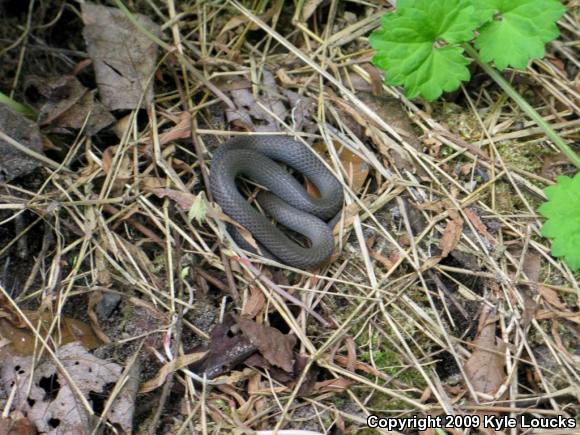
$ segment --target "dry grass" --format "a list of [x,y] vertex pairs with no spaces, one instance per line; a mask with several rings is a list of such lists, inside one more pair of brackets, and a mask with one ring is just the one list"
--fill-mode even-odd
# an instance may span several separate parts
[[[236,426],[255,429],[306,428],[325,432],[331,427],[363,428],[366,415],[403,416],[485,412],[547,416],[565,414],[574,417],[578,414],[578,280],[564,264],[549,256],[549,242],[538,234],[542,223],[535,211],[550,180],[540,172],[542,155],[557,154],[536,128],[497,88],[487,84],[460,91],[461,108],[441,103],[419,106],[396,89],[384,86],[381,92],[402,102],[423,140],[421,153],[362,99],[350,80],[355,74],[377,87],[364,65],[372,55],[364,40],[384,10],[373,1],[353,1],[368,17],[347,23],[338,13],[345,4],[331,0],[325,17],[317,17],[318,28],[301,19],[306,7],[317,2],[297,1],[290,26],[286,2],[275,2],[266,24],[260,17],[273,5],[255,1],[250,8],[237,2],[190,2],[187,8],[171,0],[161,4],[142,2],[164,29],[163,61],[173,82],[162,85],[144,128],[133,113],[125,121],[125,132],[110,162],[86,135],[80,134],[61,166],[69,168],[78,155],[85,156],[74,174],[48,167],[49,176],[37,190],[2,195],[1,210],[12,210],[14,219],[26,209],[38,217],[0,249],[0,257],[11,251],[42,220],[47,241],[15,301],[20,305],[36,301],[61,314],[73,296],[116,291],[155,307],[168,321],[160,327],[165,338],[176,338],[165,350],[176,356],[184,351],[182,336],[206,340],[210,331],[190,315],[199,312],[202,282],[196,268],[218,279],[224,294],[209,299],[218,317],[248,304],[250,284],[262,292],[272,310],[298,338],[300,353],[308,358],[307,368],[318,367],[327,379],[347,380],[350,386],[299,397],[300,387],[308,381],[306,371],[291,388],[279,384],[264,371],[238,372],[239,383],[226,378],[198,383],[199,377],[187,369],[177,370],[163,388],[149,397],[166,402],[173,384],[183,385],[182,417],[173,426],[174,433],[231,433]],[[210,212],[201,226],[169,199],[158,199],[144,182],[145,174],[181,193],[206,191],[212,146],[207,137],[228,138],[229,128],[212,120],[213,108],[233,105],[228,93],[207,85],[231,79],[251,79],[253,93],[259,92],[265,69],[290,79],[286,86],[317,103],[310,120],[317,128],[308,135],[294,130],[290,119],[278,119],[281,132],[322,144],[330,167],[345,186],[347,211],[338,235],[341,250],[330,266],[313,274],[276,264],[288,277],[279,283],[282,294],[258,271],[272,262],[245,252],[234,256],[220,222]],[[548,60],[536,61],[520,75],[520,90],[533,89],[532,102],[560,134],[570,141],[578,138],[578,85]],[[501,354],[507,371],[497,392],[491,395],[479,394],[465,369],[478,328],[479,313],[487,310],[497,315],[497,335],[507,347]],[[457,248],[478,265],[473,269],[454,259],[432,264],[439,240],[454,215],[464,223]],[[571,9],[561,21],[564,36],[548,51],[577,66],[578,9]],[[346,147],[371,166],[371,175],[363,187],[354,191],[349,184],[349,169],[338,156]],[[160,134],[182,113],[190,113],[193,146],[179,142],[159,143]],[[398,149],[414,170],[395,165],[386,150]],[[284,291],[292,293],[308,309],[292,310],[283,296]],[[235,29],[220,35],[226,17],[240,21]],[[547,289],[562,305],[555,308],[540,289]],[[123,344],[141,342],[142,336],[116,338]],[[316,312],[336,328],[326,327],[307,312]],[[353,123],[364,131],[365,142],[352,131]],[[161,414],[143,424],[155,429]],[[194,162],[191,174],[179,160]],[[164,408],[163,414],[178,415],[177,409]],[[157,359],[167,359],[164,349],[158,349]]]

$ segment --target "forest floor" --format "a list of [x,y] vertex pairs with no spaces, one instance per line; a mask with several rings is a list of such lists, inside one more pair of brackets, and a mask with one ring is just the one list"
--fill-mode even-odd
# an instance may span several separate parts
[[[401,89],[384,85],[381,72],[372,65],[368,36],[395,2],[319,0],[296,1],[102,1],[109,8],[68,0],[4,1],[0,1],[0,92],[9,98],[11,109],[0,103],[0,151],[13,154],[0,155],[0,411],[0,433],[230,433],[293,434],[292,429],[325,433],[377,433],[366,425],[368,415],[400,418],[454,415],[467,416],[455,429],[445,420],[436,428],[391,429],[391,433],[464,433],[462,427],[493,433],[477,424],[477,417],[580,418],[579,276],[550,254],[550,241],[539,234],[543,221],[536,208],[546,200],[543,190],[560,175],[573,175],[576,169],[487,75],[474,66],[471,81],[435,102],[406,98]],[[346,197],[341,220],[334,230],[336,249],[330,261],[316,270],[299,270],[237,248],[226,234],[223,215],[207,190],[213,150],[230,136],[268,133],[294,136],[320,155],[343,185]],[[570,0],[559,24],[561,37],[547,46],[545,58],[503,75],[578,153],[579,149],[579,2]],[[260,188],[246,182],[244,190],[251,199]],[[6,135],[31,152],[17,152]],[[521,425],[507,433],[526,433]]]

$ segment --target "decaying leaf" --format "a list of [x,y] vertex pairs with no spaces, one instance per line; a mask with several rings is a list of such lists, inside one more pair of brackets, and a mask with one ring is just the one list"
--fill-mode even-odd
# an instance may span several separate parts
[[334,379],[318,382],[315,385],[313,389],[319,393],[331,392],[335,392],[342,393],[352,385],[354,382],[347,379],[341,378]]
[[364,185],[369,173],[370,165],[356,154],[347,149],[344,149],[339,156],[341,162],[346,171],[350,186],[354,193],[358,193]]
[[495,247],[496,243],[497,243],[494,237],[490,234],[485,225],[481,220],[474,210],[470,208],[465,208],[464,211],[465,215],[470,221],[475,228],[483,239],[485,241],[489,244],[489,247]]
[[[243,24],[249,24],[249,28],[252,30],[257,30],[258,28],[256,24],[250,21],[249,17],[242,15],[236,15],[229,19],[227,23],[221,28],[219,35],[231,30]],[[263,14],[260,17],[261,20],[266,23],[270,21],[278,9],[280,0],[276,1],[271,3],[273,3],[269,9]]]
[[18,411],[14,412],[11,412],[11,415],[7,417],[0,417],[0,435],[35,435],[37,431],[33,423],[29,419],[24,416],[22,412]]
[[[39,363],[33,361],[33,357],[18,357],[5,352],[0,357],[0,381],[8,392],[15,385],[13,409],[23,412],[41,433],[54,435],[66,433],[84,434],[88,426],[88,414],[76,392],[83,395],[85,400],[94,407],[96,398],[104,399],[105,387],[117,382],[122,371],[122,367],[115,363],[104,361],[87,352],[80,344],[75,342],[60,347],[56,352],[56,356],[74,383],[74,387],[70,385],[68,380],[57,368],[52,359],[46,358]],[[133,403],[129,392],[122,391],[113,404],[107,416],[108,422],[119,425],[125,432],[130,432],[132,427]]]
[[292,372],[294,361],[293,349],[296,343],[296,337],[292,335],[284,335],[277,329],[270,326],[259,324],[255,321],[243,318],[237,318],[236,321],[244,334],[259,350],[262,355],[273,365],[281,368],[287,372]]
[[257,131],[270,132],[279,130],[279,123],[277,119],[285,119],[288,114],[288,110],[285,106],[281,97],[277,92],[277,86],[274,77],[270,71],[264,68],[262,78],[257,95],[252,94],[251,83],[245,88],[238,88],[234,89],[230,92],[236,109],[226,108],[226,115],[228,122],[252,131]]
[[447,257],[451,251],[455,249],[461,237],[463,226],[463,220],[458,217],[449,221],[446,226],[442,236],[439,243],[439,247],[442,251],[441,256],[443,258]]
[[[123,109],[133,109],[149,106],[153,99],[153,88],[151,78],[155,69],[157,58],[157,45],[152,41],[129,20],[121,10],[89,3],[84,1],[81,6],[84,25],[83,34],[87,47],[88,54],[92,58],[101,99],[104,105],[112,110]],[[145,29],[156,35],[160,34],[159,26],[148,17],[140,14],[133,15]]]
[[[63,316],[59,319],[59,323],[52,329],[51,337],[54,342],[60,344],[66,344],[78,341],[87,349],[93,349],[100,345],[101,343],[90,326],[83,322],[72,318]],[[28,329],[27,324],[21,319],[16,323],[10,321],[6,318],[0,318],[0,337],[11,341],[8,347],[15,355],[22,356],[28,356],[33,354],[41,344],[37,341],[33,332]],[[46,337],[51,324],[55,317],[49,312],[42,312],[23,310],[23,313],[41,335],[42,337]]]
[[[23,116],[9,109],[6,105],[0,104],[0,130],[8,136],[24,146],[39,154],[43,154],[43,142],[37,125]],[[0,182],[9,181],[17,177],[25,175],[31,172],[42,165],[40,161],[29,156],[18,150],[10,144],[0,139]]]
[[250,297],[245,303],[242,310],[242,315],[247,318],[253,318],[264,308],[266,301],[264,294],[259,289],[254,286],[250,286],[249,289],[250,293]]
[[113,123],[115,119],[110,113],[95,97],[94,92],[84,87],[76,77],[69,75],[53,77],[47,78],[43,77],[31,76],[27,78],[26,89],[27,95],[34,95],[34,101],[28,98],[27,102],[39,109],[39,124],[66,128],[79,129],[85,126],[87,134],[92,135]]
[[150,191],[160,198],[166,197],[172,199],[182,210],[190,211],[197,198],[197,195],[189,192],[184,192],[172,189],[166,188],[155,188]]
[[471,384],[476,392],[481,393],[487,396],[494,396],[502,385],[506,378],[505,369],[505,356],[504,358],[505,347],[503,343],[499,343],[496,337],[496,325],[497,319],[489,308],[484,308],[479,320],[478,336],[473,341],[474,349],[471,356],[467,361],[465,365],[465,373]]
[[250,342],[250,340],[241,334],[231,335],[230,330],[235,323],[232,316],[226,315],[222,323],[216,326],[209,335],[211,340],[208,347],[200,347],[192,350],[192,353],[203,352],[207,351],[205,357],[191,365],[190,369],[201,376],[205,375],[208,379],[212,379],[227,372],[244,361],[257,351],[257,347]]
[[558,293],[554,290],[548,287],[542,285],[538,285],[538,290],[543,299],[547,302],[552,306],[561,311],[566,311],[568,310],[566,306],[562,301]]
[[198,352],[180,356],[166,364],[161,368],[156,376],[143,384],[140,389],[140,393],[144,393],[152,391],[164,384],[165,381],[170,373],[174,372],[189,365],[199,361],[206,356],[207,352]]

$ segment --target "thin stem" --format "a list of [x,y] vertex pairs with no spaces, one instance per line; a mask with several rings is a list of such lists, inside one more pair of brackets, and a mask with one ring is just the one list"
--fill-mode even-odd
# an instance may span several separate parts
[[29,118],[34,119],[37,114],[33,109],[26,105],[20,103],[14,100],[8,96],[0,92],[0,104],[4,104],[9,107],[14,111],[20,113]]
[[558,135],[535,109],[507,82],[498,71],[486,63],[482,61],[477,52],[470,44],[465,44],[464,47],[466,51],[483,69],[520,107],[523,111],[541,127],[552,141],[570,160],[574,165],[580,169],[580,156],[574,152],[562,138]]

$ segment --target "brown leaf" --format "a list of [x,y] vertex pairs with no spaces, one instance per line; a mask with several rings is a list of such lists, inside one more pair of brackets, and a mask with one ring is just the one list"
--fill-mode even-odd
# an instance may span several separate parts
[[281,368],[287,372],[292,372],[294,361],[293,349],[296,343],[296,337],[292,335],[284,335],[278,329],[268,326],[259,324],[255,321],[238,317],[236,321],[244,334],[258,349],[267,361],[273,365]]
[[191,208],[197,197],[197,195],[188,192],[184,192],[172,189],[166,188],[155,188],[150,191],[160,198],[168,197],[175,202],[178,206],[184,210],[189,211]]
[[489,242],[489,243],[493,248],[496,244],[496,241],[492,235],[488,231],[486,227],[480,219],[478,215],[470,208],[465,208],[464,212],[466,216],[475,228],[484,239]]
[[459,218],[448,221],[442,236],[439,243],[439,247],[442,251],[441,256],[443,258],[447,257],[451,251],[455,249],[460,240],[463,228],[463,220]]
[[[18,113],[14,112],[5,105],[0,103],[0,131],[16,141],[25,147],[39,154],[43,154],[43,142],[37,125]],[[42,165],[40,161],[20,151],[10,144],[0,139],[0,182],[9,181],[17,177],[28,174],[38,167]]]
[[[541,261],[541,256],[537,253],[533,251],[528,250],[525,255],[523,263],[522,268],[528,280],[535,284],[537,284],[540,275]],[[521,250],[519,250],[519,256],[521,256]]]
[[492,397],[498,390],[506,378],[505,369],[505,360],[504,356],[505,348],[502,344],[498,344],[495,333],[497,318],[492,314],[490,309],[486,307],[482,312],[479,321],[479,329],[478,334],[473,342],[475,348],[470,357],[465,364],[465,373],[475,391]]
[[554,290],[548,287],[542,285],[538,285],[538,290],[543,299],[551,305],[556,308],[562,311],[569,311],[565,304],[561,300],[559,294]]
[[39,125],[50,125],[65,128],[79,129],[84,127],[89,135],[93,135],[102,129],[113,123],[115,119],[105,106],[95,99],[95,93],[84,87],[78,79],[71,75],[53,77],[43,77],[29,76],[25,85],[27,95],[35,95],[35,100],[28,99],[29,104],[39,109]]
[[183,355],[176,358],[163,366],[159,371],[155,377],[143,383],[138,393],[146,393],[154,390],[163,385],[168,375],[187,366],[199,361],[207,355],[207,351],[203,352],[199,352]]
[[336,379],[332,379],[315,383],[314,390],[319,393],[333,392],[342,393],[348,389],[354,382],[343,378],[338,378]]
[[[92,59],[101,99],[104,105],[111,110],[145,108],[149,106],[153,100],[153,88],[151,78],[155,70],[157,59],[157,45],[131,22],[122,11],[116,8],[105,7],[87,2],[82,2],[81,7],[83,21],[85,25],[83,32],[88,54]],[[133,14],[139,23],[150,32],[158,36],[161,34],[159,26],[148,17],[140,14]]]
[[192,364],[191,369],[200,375],[205,375],[208,379],[212,379],[227,372],[248,359],[253,354],[257,351],[257,347],[251,343],[249,339],[240,334],[231,336],[231,329],[234,324],[234,318],[230,315],[226,315],[222,323],[215,326],[210,335],[211,340],[209,346],[195,348],[192,352],[208,351],[206,356],[202,359]]
[[16,411],[11,413],[11,415],[7,417],[0,417],[0,435],[33,435],[37,434],[36,428],[32,422],[27,418],[20,411]]
[[265,305],[266,300],[264,294],[259,289],[254,286],[249,286],[250,294],[250,298],[246,302],[243,307],[242,312],[242,316],[250,319],[255,318],[257,314],[261,312]]
[[177,114],[178,116],[178,120],[177,124],[172,127],[168,130],[159,135],[159,140],[160,146],[170,142],[180,139],[187,139],[191,138],[191,129],[192,125],[191,116],[188,112],[181,112]]
[[[54,342],[61,344],[65,344],[78,341],[87,349],[93,349],[99,346],[101,342],[90,326],[81,321],[67,317],[61,317],[59,323],[53,328],[51,337]],[[19,322],[21,326],[16,325],[5,319],[0,319],[0,336],[10,340],[11,344],[8,346],[14,354],[20,356],[25,356],[32,355],[38,348],[38,344],[35,335],[29,330],[24,321]],[[46,312],[40,313],[33,311],[22,310],[24,314],[40,333],[42,337],[46,337],[47,333],[54,318],[52,313]]]
[[339,156],[341,162],[346,171],[351,189],[356,193],[363,187],[369,173],[370,168],[369,164],[357,155],[347,149],[343,149]]
[[[64,376],[61,370],[56,367],[52,358],[47,358],[40,362],[31,356],[20,357],[5,353],[0,358],[0,382],[7,391],[14,389],[13,409],[23,412],[38,429],[41,433],[54,435],[66,433],[83,434],[88,426],[89,416],[68,381],[74,382],[75,388],[90,403],[90,394],[104,395],[106,385],[117,383],[122,372],[120,365],[97,358],[88,352],[78,343],[70,343],[56,349],[56,357],[68,375]],[[112,424],[117,424],[126,432],[131,431],[134,403],[130,392],[122,390],[112,406],[106,418]]]

